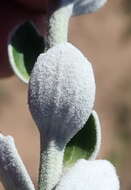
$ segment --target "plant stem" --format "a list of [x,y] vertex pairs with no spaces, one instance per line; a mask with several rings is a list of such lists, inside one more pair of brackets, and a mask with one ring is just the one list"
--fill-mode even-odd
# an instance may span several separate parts
[[39,183],[39,190],[51,190],[55,187],[59,180],[61,176],[62,172],[63,164],[63,160],[64,150],[60,150],[56,145],[54,141],[50,141],[46,143],[45,140],[43,143],[43,137],[41,137],[41,145],[40,162],[40,166]]
[[49,18],[48,35],[47,39],[49,48],[57,44],[57,43],[61,43],[67,41],[68,39],[68,30],[69,20],[72,14],[73,3],[70,3],[70,4],[63,6],[59,7],[58,9],[53,12]]

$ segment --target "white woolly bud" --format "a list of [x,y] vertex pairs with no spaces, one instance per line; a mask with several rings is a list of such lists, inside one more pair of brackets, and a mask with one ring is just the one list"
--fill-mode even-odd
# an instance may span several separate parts
[[87,161],[83,159],[81,159],[71,168],[67,171],[61,179],[60,182],[56,188],[56,190],[119,190],[119,182],[114,166],[109,162],[105,160]]
[[69,43],[63,43],[56,46],[50,49],[45,53],[40,55],[34,67],[29,84],[29,105],[32,115],[38,126],[41,131],[42,129],[46,137],[51,139],[55,141],[56,143],[61,142],[68,142],[71,137],[73,137],[76,132],[81,129],[87,120],[92,110],[94,102],[95,94],[95,85],[94,76],[90,62],[85,58],[79,50]]
[[93,107],[95,96],[95,85],[94,76],[91,65],[78,49],[69,43],[65,43],[54,46],[45,53],[40,55],[33,69],[29,83],[29,106],[33,117],[40,131],[41,141],[41,156],[39,182],[39,188],[41,189],[50,190],[54,188],[58,182],[60,178],[62,172],[63,160],[64,149],[66,144],[84,125],[88,118],[91,113]]

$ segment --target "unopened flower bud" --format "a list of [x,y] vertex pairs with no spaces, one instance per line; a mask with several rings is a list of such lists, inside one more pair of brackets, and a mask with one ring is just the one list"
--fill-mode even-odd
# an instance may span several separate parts
[[69,43],[62,43],[51,48],[45,53],[40,55],[37,60],[33,69],[29,83],[29,104],[30,110],[35,121],[40,131],[41,141],[41,153],[40,184],[40,188],[45,187],[45,190],[51,190],[57,183],[59,179],[62,172],[63,161],[63,157],[64,149],[66,144],[84,125],[92,111],[94,103],[95,95],[95,84],[93,71],[90,63],[83,55],[79,50]]
[[109,161],[105,160],[85,161],[87,160],[81,159],[71,168],[65,173],[61,179],[60,184],[59,183],[55,190],[98,190],[96,189],[103,190],[118,190],[120,189],[119,180],[116,171],[114,167]]
[[52,48],[45,53],[40,55],[34,67],[31,77],[29,85],[29,104],[32,115],[38,126],[40,130],[42,130],[46,136],[55,141],[64,141],[68,142],[71,137],[80,129],[81,129],[87,120],[92,110],[94,102],[95,94],[95,85],[94,76],[91,65],[89,62],[82,54],[79,50],[69,43],[63,43]]

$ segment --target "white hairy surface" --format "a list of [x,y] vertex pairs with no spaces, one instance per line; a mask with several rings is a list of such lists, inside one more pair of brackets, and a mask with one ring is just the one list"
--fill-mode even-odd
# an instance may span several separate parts
[[96,11],[104,5],[107,1],[108,0],[74,0],[73,16],[81,15],[83,14],[92,13]]
[[51,48],[45,53],[40,55],[37,60],[33,69],[30,80],[29,85],[29,96],[28,100],[30,109],[33,117],[37,124],[39,128],[44,131],[46,138],[50,137],[56,141],[67,142],[79,129],[83,127],[89,116],[92,110],[94,104],[95,94],[95,84],[93,71],[90,63],[83,55],[79,50],[69,43],[62,43]]
[[119,190],[119,182],[114,166],[109,162],[105,160],[87,161],[83,159],[81,159],[70,169],[68,171],[61,179],[59,184],[56,188],[56,190]]
[[15,146],[14,142],[13,137],[9,136],[5,136],[1,134],[0,135],[0,179],[4,186],[6,190],[12,189],[13,190],[18,190],[16,189],[23,190],[33,190],[35,189],[30,177],[19,155]]
[[49,22],[48,40],[48,43],[49,47],[52,47],[57,44],[60,43],[68,41],[68,30],[69,20],[72,14],[72,11],[73,3],[71,3],[69,4],[61,7],[55,11],[54,12],[51,16]]

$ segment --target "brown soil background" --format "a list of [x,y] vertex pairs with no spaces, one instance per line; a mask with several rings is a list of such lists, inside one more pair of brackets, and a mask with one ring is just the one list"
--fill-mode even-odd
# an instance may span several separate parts
[[[125,12],[123,1],[125,4],[126,0],[109,0],[105,7],[98,11],[97,13],[78,17],[72,18],[70,24],[70,30],[69,37],[71,42],[81,50],[88,59],[92,62],[95,74],[97,89],[95,107],[100,117],[102,128],[102,144],[101,151],[98,157],[101,159],[109,159],[116,166],[118,174],[120,178],[122,190],[131,190],[131,111],[131,52],[130,15]],[[0,131],[5,134],[8,134],[13,136],[20,154],[35,184],[37,184],[39,161],[39,134],[32,119],[28,110],[27,99],[27,86],[14,76],[12,77],[0,80]],[[3,189],[2,184],[0,189]]]

